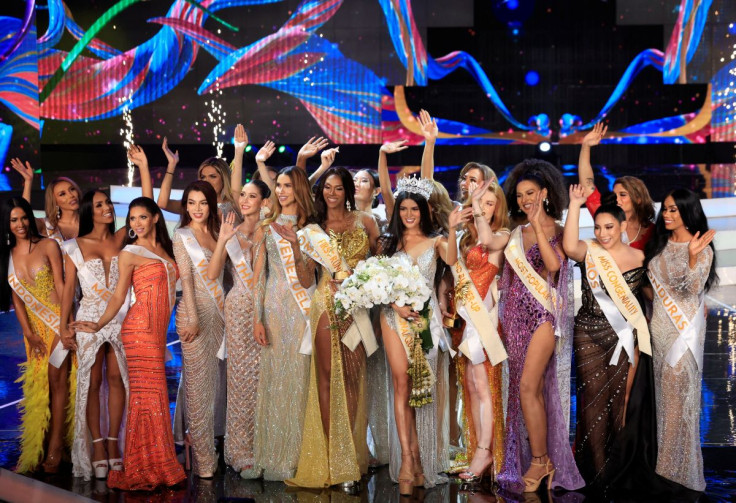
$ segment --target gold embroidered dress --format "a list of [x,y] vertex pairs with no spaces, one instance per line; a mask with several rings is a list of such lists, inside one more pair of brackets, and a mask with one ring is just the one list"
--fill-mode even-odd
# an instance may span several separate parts
[[[367,418],[365,395],[366,355],[362,342],[353,352],[341,341],[352,322],[351,316],[346,319],[336,316],[330,271],[321,266],[319,283],[313,296],[310,315],[313,345],[316,349],[315,338],[320,319],[325,313],[329,320],[331,344],[331,356],[329,427],[329,437],[325,436],[320,410],[318,380],[316,365],[319,357],[315,348],[310,367],[309,389],[299,461],[296,476],[286,482],[290,485],[318,488],[326,487],[344,482],[360,480],[362,474],[367,473],[368,461],[368,452],[366,440]],[[355,225],[342,233],[331,233],[331,240],[351,269],[370,254],[368,237],[359,215],[354,212]]]

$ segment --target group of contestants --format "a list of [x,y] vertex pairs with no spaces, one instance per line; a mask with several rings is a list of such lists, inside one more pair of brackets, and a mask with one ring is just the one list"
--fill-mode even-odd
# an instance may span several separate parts
[[[275,147],[270,141],[256,154],[257,174],[241,188],[246,135],[241,125],[236,128],[234,160],[206,159],[179,202],[168,200],[179,155],[162,144],[168,162],[158,201],[154,202],[146,154],[137,146],[127,152],[140,174],[142,195],[130,203],[125,227],[116,231],[114,208],[105,191],[82,192],[73,180],[59,177],[46,187],[45,219],[35,219],[29,202],[34,170],[17,159],[11,164],[25,179],[23,198],[7,198],[0,208],[0,229],[7,244],[0,252],[2,310],[12,302],[24,336],[28,361],[21,366],[21,454],[16,470],[56,472],[66,447],[71,449],[74,476],[106,478],[109,487],[144,491],[181,482],[186,474],[176,457],[175,438],[181,436],[191,454],[193,474],[210,479],[218,468],[214,437],[224,434],[224,461],[243,477],[282,481],[300,487],[355,486],[371,465],[387,464],[401,495],[447,482],[451,443],[463,445],[470,466],[458,476],[473,488],[489,476],[510,493],[534,492],[541,487],[602,492],[705,490],[698,424],[705,325],[704,294],[716,281],[713,236],[696,195],[683,188],[668,193],[656,218],[650,195],[641,180],[625,176],[614,183],[614,197],[603,198],[595,187],[589,152],[606,133],[600,124],[584,138],[579,165],[579,184],[566,189],[560,171],[542,160],[526,159],[513,168],[502,188],[490,167],[471,161],[460,172],[456,203],[433,177],[433,149],[439,131],[425,111],[418,117],[425,140],[420,179],[400,179],[394,193],[388,171],[388,156],[405,148],[403,141],[381,146],[377,172],[331,167],[339,150],[312,138],[300,151],[295,165],[277,171],[266,164]],[[430,404],[410,407],[413,324],[422,315],[408,306],[385,305],[361,317],[336,314],[334,295],[356,264],[372,255],[403,256],[418,267],[431,291],[429,325],[433,346],[424,356],[433,376]],[[175,304],[177,279],[183,291],[175,314],[183,361],[175,427],[172,431],[165,372],[167,326]],[[573,352],[576,372],[577,416],[575,443],[569,445],[570,377]],[[577,222],[584,204],[594,217],[595,240],[581,240]],[[573,314],[573,262],[582,268],[582,307]],[[171,239],[160,208],[182,215]],[[451,438],[451,419],[461,410],[461,439]],[[309,178],[305,162],[322,151],[319,169]]]

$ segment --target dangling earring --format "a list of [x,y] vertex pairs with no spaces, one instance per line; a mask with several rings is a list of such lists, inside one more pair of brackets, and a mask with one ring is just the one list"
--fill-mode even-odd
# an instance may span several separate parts
[[133,229],[131,227],[128,232],[128,235],[130,239],[134,239],[138,236],[137,235]]
[[57,221],[61,218],[61,211],[60,207],[57,207],[56,217]]
[[543,201],[544,206],[546,213],[549,209],[549,202],[548,198],[545,198]]
[[346,204],[345,205],[348,212],[352,211],[351,210],[351,205],[349,200],[346,200]]
[[8,233],[6,233],[6,245],[10,246],[9,245],[11,244],[10,239],[10,234]]

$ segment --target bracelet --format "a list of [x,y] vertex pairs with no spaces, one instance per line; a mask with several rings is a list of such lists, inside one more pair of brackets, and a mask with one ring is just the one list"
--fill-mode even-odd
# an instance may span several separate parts
[[473,216],[476,218],[484,217],[485,216],[485,212],[481,212],[479,213],[473,213]]
[[168,169],[165,173],[165,175],[172,175],[173,177],[174,173],[175,172],[169,172]]

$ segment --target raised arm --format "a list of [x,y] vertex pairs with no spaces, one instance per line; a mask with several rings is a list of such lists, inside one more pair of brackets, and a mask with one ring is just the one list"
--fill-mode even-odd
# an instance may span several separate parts
[[377,241],[380,236],[380,232],[377,224],[375,219],[372,214],[367,213],[363,213],[361,217],[363,225],[366,230],[368,237],[371,254],[375,255],[378,247]]
[[321,154],[321,163],[318,169],[309,177],[309,181],[310,187],[314,185],[319,179],[326,170],[329,169],[334,162],[337,153],[339,153],[339,147],[335,147],[330,149],[324,150]]
[[317,154],[321,150],[327,147],[329,140],[323,137],[312,137],[302,146],[297,155],[296,165],[306,171],[307,160]]
[[421,164],[421,178],[433,179],[434,165],[434,159],[433,159],[435,143],[438,136],[438,128],[436,122],[426,110],[421,110],[418,118],[425,141]]
[[170,201],[170,196],[176,167],[179,161],[179,156],[178,151],[172,152],[169,147],[167,139],[165,136],[162,145],[162,149],[167,159],[167,166],[165,174],[163,178],[157,203],[161,209],[176,213],[179,213],[181,209],[181,201]]
[[409,147],[405,145],[407,140],[392,142],[382,145],[379,151],[378,171],[381,193],[385,204],[387,217],[390,219],[393,212],[394,203],[395,199],[393,195],[388,165],[387,155],[401,151]]
[[453,266],[457,261],[457,239],[456,232],[457,226],[470,220],[472,213],[472,208],[463,208],[456,206],[450,214],[448,219],[449,221],[449,229],[447,238],[442,237],[437,241],[438,251],[443,261],[449,266]]
[[238,199],[242,185],[242,169],[244,152],[248,142],[248,137],[242,124],[238,124],[235,129],[234,138],[234,155],[231,167],[231,188],[234,201]]
[[34,176],[34,172],[29,162],[27,161],[23,164],[21,160],[17,158],[13,158],[11,161],[11,165],[24,179],[22,196],[30,205],[31,201],[31,193]]
[[585,196],[587,197],[594,192],[595,188],[594,179],[594,174],[590,160],[590,151],[592,147],[598,145],[607,132],[607,126],[604,126],[600,121],[594,127],[584,138],[582,144],[579,159],[578,169],[579,179],[579,184],[583,186]]
[[564,258],[564,251],[561,249],[557,250],[550,244],[542,226],[540,220],[543,211],[542,206],[542,202],[547,194],[547,189],[542,189],[538,194],[537,200],[535,202],[529,217],[529,221],[537,241],[539,250],[543,260],[546,269],[549,273],[554,274],[558,272],[562,266],[561,258]]
[[492,179],[489,179],[479,186],[474,186],[475,182],[471,182],[470,188],[472,214],[478,234],[478,240],[486,249],[492,252],[503,250],[508,243],[510,236],[508,232],[498,232],[494,233],[489,223],[486,219],[484,210],[481,205],[481,200],[491,184],[496,182]]
[[562,243],[563,249],[567,256],[578,262],[584,260],[587,249],[585,242],[579,239],[579,227],[580,207],[585,204],[586,198],[584,188],[580,185],[571,185],[569,189],[569,197],[570,201],[564,229]]
[[225,265],[227,253],[226,245],[229,240],[234,237],[236,233],[235,218],[235,213],[231,212],[226,216],[222,215],[222,222],[215,249],[209,262],[207,270],[207,276],[209,280],[214,280],[218,279]]
[[131,145],[127,153],[127,157],[133,164],[137,166],[139,171],[141,182],[142,196],[153,199],[153,192],[148,160],[142,148],[136,145]]
[[266,162],[274,152],[276,147],[273,141],[267,141],[258,151],[255,158],[258,171],[263,182],[267,184],[272,193],[275,191],[275,184],[270,175],[267,167]]

